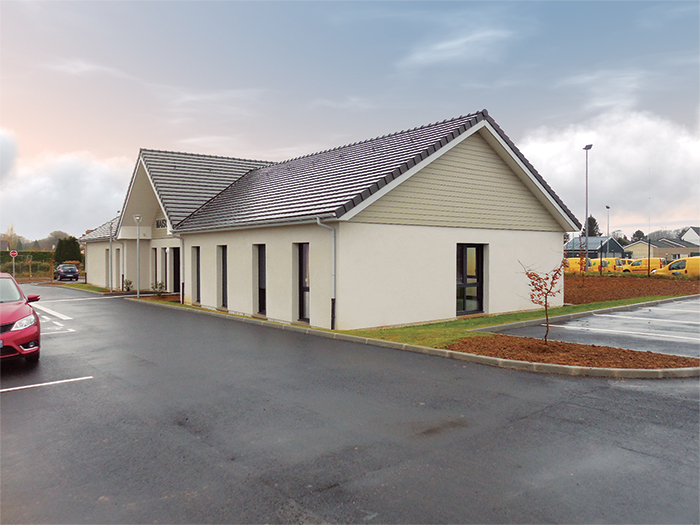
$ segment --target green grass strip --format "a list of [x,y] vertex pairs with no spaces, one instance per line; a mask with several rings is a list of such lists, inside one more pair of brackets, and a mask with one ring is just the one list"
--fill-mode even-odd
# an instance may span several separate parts
[[[343,331],[338,332],[356,336],[392,341],[436,348],[442,348],[465,337],[489,335],[480,333],[472,333],[473,329],[536,319],[545,319],[544,309],[538,310],[503,314],[489,315],[449,321],[409,326]],[[675,296],[653,296],[587,304],[566,306],[549,309],[550,318],[556,316],[602,309],[670,298]]]
[[103,293],[107,292],[108,293],[110,289],[87,284],[75,282],[76,283],[60,283],[60,286],[90,291]]

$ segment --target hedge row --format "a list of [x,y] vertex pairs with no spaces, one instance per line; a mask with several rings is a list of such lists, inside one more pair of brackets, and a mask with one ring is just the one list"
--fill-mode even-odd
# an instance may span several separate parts
[[[16,263],[23,262],[30,258],[34,262],[52,262],[54,258],[54,251],[37,251],[23,250],[18,252],[18,256],[14,259]],[[8,262],[12,263],[12,258],[9,251],[0,251],[0,265]]]

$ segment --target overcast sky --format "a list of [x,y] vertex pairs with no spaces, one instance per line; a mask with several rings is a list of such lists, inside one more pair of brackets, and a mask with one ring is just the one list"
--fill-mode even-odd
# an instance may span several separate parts
[[486,109],[582,222],[585,214],[585,144],[593,144],[589,159],[589,210],[607,230],[606,206],[610,206],[610,228],[630,235],[636,230],[700,226],[700,17],[698,1],[394,2],[270,2],[140,1],[44,2],[1,0],[0,15],[0,232],[12,221],[17,233],[32,240],[59,229],[77,236],[111,219],[122,205],[140,147],[267,160],[282,160]]

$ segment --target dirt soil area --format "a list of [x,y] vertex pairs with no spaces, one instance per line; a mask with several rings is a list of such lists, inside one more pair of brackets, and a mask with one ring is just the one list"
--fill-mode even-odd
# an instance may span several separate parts
[[582,304],[640,297],[687,295],[700,294],[700,280],[664,278],[653,278],[630,276],[622,276],[611,274],[600,276],[595,275],[582,277],[574,274],[565,274],[564,285],[564,302],[570,304]]
[[[642,352],[603,346],[577,344],[550,340],[546,345],[543,340],[503,335],[498,335],[466,338],[445,347],[450,350],[494,357],[524,361],[587,367],[648,369],[695,367],[700,366],[700,359],[681,357],[651,352]],[[565,303],[580,304],[638,297],[678,295],[691,295],[700,293],[700,281],[696,280],[625,277],[587,276],[582,280],[581,275],[565,275],[564,297]]]

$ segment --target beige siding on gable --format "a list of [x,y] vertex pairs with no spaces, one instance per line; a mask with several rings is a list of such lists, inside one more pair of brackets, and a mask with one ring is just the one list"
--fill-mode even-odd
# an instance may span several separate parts
[[351,222],[389,224],[539,231],[563,231],[559,224],[518,177],[479,134],[474,134],[356,215]]
[[161,209],[158,209],[155,215],[155,218],[152,225],[152,239],[162,239],[170,237],[167,227],[165,228],[158,228],[157,225],[159,221],[165,221],[166,219],[164,214]]

